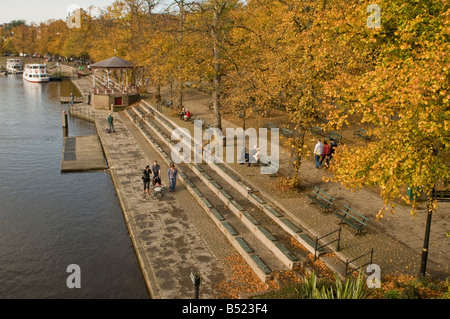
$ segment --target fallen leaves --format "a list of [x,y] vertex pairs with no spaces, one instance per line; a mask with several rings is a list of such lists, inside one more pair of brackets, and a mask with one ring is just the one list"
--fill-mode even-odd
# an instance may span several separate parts
[[236,254],[234,255],[227,256],[222,263],[224,268],[229,271],[230,277],[214,285],[214,289],[218,292],[217,298],[222,299],[235,299],[239,298],[244,294],[249,294],[266,291],[270,288],[264,283],[263,283],[241,256]]

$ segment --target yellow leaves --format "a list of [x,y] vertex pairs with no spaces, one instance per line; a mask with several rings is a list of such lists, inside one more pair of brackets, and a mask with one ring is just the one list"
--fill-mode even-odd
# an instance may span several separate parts
[[268,290],[268,288],[256,275],[240,255],[229,255],[223,261],[223,268],[227,269],[230,273],[230,277],[218,282],[214,283],[214,288],[219,294],[216,298],[236,299],[245,293],[254,293]]

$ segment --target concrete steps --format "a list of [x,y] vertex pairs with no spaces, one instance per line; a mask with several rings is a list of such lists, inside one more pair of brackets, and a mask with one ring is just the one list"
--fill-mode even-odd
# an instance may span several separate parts
[[[273,204],[269,203],[248,186],[229,169],[222,164],[212,164],[202,164],[190,165],[189,169],[222,201],[245,226],[249,232],[253,233],[264,245],[271,252],[279,259],[281,263],[289,269],[299,266],[304,266],[308,263],[305,250],[314,253],[315,240],[313,236],[298,226],[288,217],[275,208]],[[156,110],[144,102],[133,108],[134,114],[131,118],[139,125],[146,124],[168,148],[168,153],[175,143],[171,141],[169,135],[176,127],[174,123],[158,114]],[[247,258],[254,251],[244,238],[237,236],[233,245],[242,254],[249,264],[253,262],[257,267],[251,265],[253,269],[258,268],[255,272],[259,271],[264,273],[264,268],[261,264],[262,259],[255,257]],[[210,210],[209,214],[211,218],[218,219],[222,224],[217,226],[225,228],[222,232],[227,236],[236,236],[240,233],[231,230],[240,226],[233,227],[227,220],[229,216],[206,204],[205,210]],[[322,248],[317,252],[317,256],[332,250]],[[294,242],[298,243],[306,249],[301,251]],[[267,280],[267,270],[264,276],[259,275],[261,279]],[[190,187],[190,180],[187,178],[186,186]],[[166,159],[169,164],[171,160],[167,154]],[[199,194],[193,187],[194,196]],[[309,271],[305,266],[304,270]]]
[[[215,171],[228,183],[249,200],[263,211],[276,223],[295,239],[295,241],[303,247],[309,252],[316,255],[317,258],[322,259],[321,256],[326,254],[322,261],[328,265],[329,255],[330,252],[335,252],[337,257],[330,269],[342,277],[346,274],[340,270],[345,267],[347,259],[344,255],[336,251],[336,242],[332,240],[337,238],[334,234],[323,239],[324,234],[318,234],[304,226],[289,212],[277,207],[277,205],[265,196],[260,193],[258,189],[251,188],[241,176],[225,163],[218,164],[214,163],[206,164]],[[177,124],[162,114],[154,107],[145,101],[141,101],[140,106],[145,117],[151,115],[159,124],[159,126],[164,128],[169,132],[178,127]],[[316,251],[315,246],[322,247]]]
[[[284,264],[280,262],[278,257],[274,254],[251,232],[247,229],[246,225],[242,223],[229,206],[225,205],[221,199],[186,165],[181,164],[176,166],[178,167],[180,180],[186,187],[193,197],[201,206],[222,233],[249,265],[258,277],[264,282],[271,279],[274,272],[287,270],[288,269]],[[139,108],[133,110],[126,110],[126,114],[135,124],[150,144],[165,160],[168,165],[172,162],[169,156],[170,152],[170,148],[161,141],[161,133],[157,134],[152,130],[150,125],[140,122],[143,114],[139,114]]]
[[[259,194],[258,190],[254,189],[245,183],[245,181],[241,178],[228,166],[224,163],[201,164],[209,167],[214,171],[225,181],[244,197],[261,210],[279,226],[296,240],[301,245],[306,249],[313,254],[315,253],[315,235],[310,233],[297,224],[295,220],[283,212]],[[158,122],[160,127],[164,127],[169,132],[177,128],[177,125],[165,117],[149,104],[141,100],[140,105],[144,118],[148,113]],[[324,248],[317,252],[317,256],[324,253],[330,252],[332,250]],[[318,242],[319,246],[323,246],[323,242]]]

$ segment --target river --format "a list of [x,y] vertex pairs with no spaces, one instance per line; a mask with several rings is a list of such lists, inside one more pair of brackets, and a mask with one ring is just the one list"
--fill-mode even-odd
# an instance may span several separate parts
[[[127,229],[109,172],[95,172],[62,174],[60,168],[63,136],[62,123],[62,112],[68,108],[58,100],[60,96],[69,96],[70,92],[78,93],[70,81],[54,82],[39,84],[24,82],[20,75],[0,76],[0,298],[46,298],[66,299],[121,298],[145,299],[149,297]],[[81,120],[71,118],[69,122],[69,136],[77,136],[97,134],[94,124]],[[67,267],[74,264],[79,266],[81,288],[69,288],[66,282],[71,273],[67,272]]]

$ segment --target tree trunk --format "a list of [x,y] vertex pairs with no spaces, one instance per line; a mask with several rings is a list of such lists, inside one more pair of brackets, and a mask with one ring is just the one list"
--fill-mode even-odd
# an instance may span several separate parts
[[[179,79],[177,95],[178,93],[177,104],[178,109],[181,109],[183,106],[183,100],[184,88],[182,70],[182,66],[178,64]],[[185,1],[181,0],[179,6],[180,11],[179,32],[179,45],[182,46],[184,35],[183,27],[184,23],[184,2]]]
[[155,100],[158,108],[161,109],[161,100],[162,102],[161,93],[161,85],[159,81],[158,80],[156,87]]
[[211,34],[213,42],[213,54],[214,64],[213,93],[213,102],[214,126],[222,131],[221,114],[221,107],[220,103],[221,95],[221,74],[220,51],[218,37],[219,16],[218,12],[219,8],[215,6],[213,17],[213,25],[211,30]]
[[183,100],[184,90],[184,86],[181,80],[178,85],[178,88],[177,92],[178,96],[177,101],[177,106],[180,110],[183,106]]
[[298,186],[300,182],[299,176],[301,164],[302,162],[303,148],[305,141],[305,133],[297,129],[294,132],[292,144],[295,146],[291,148],[291,161],[292,165],[290,166],[290,170],[288,175],[289,179],[293,181],[295,186]]

